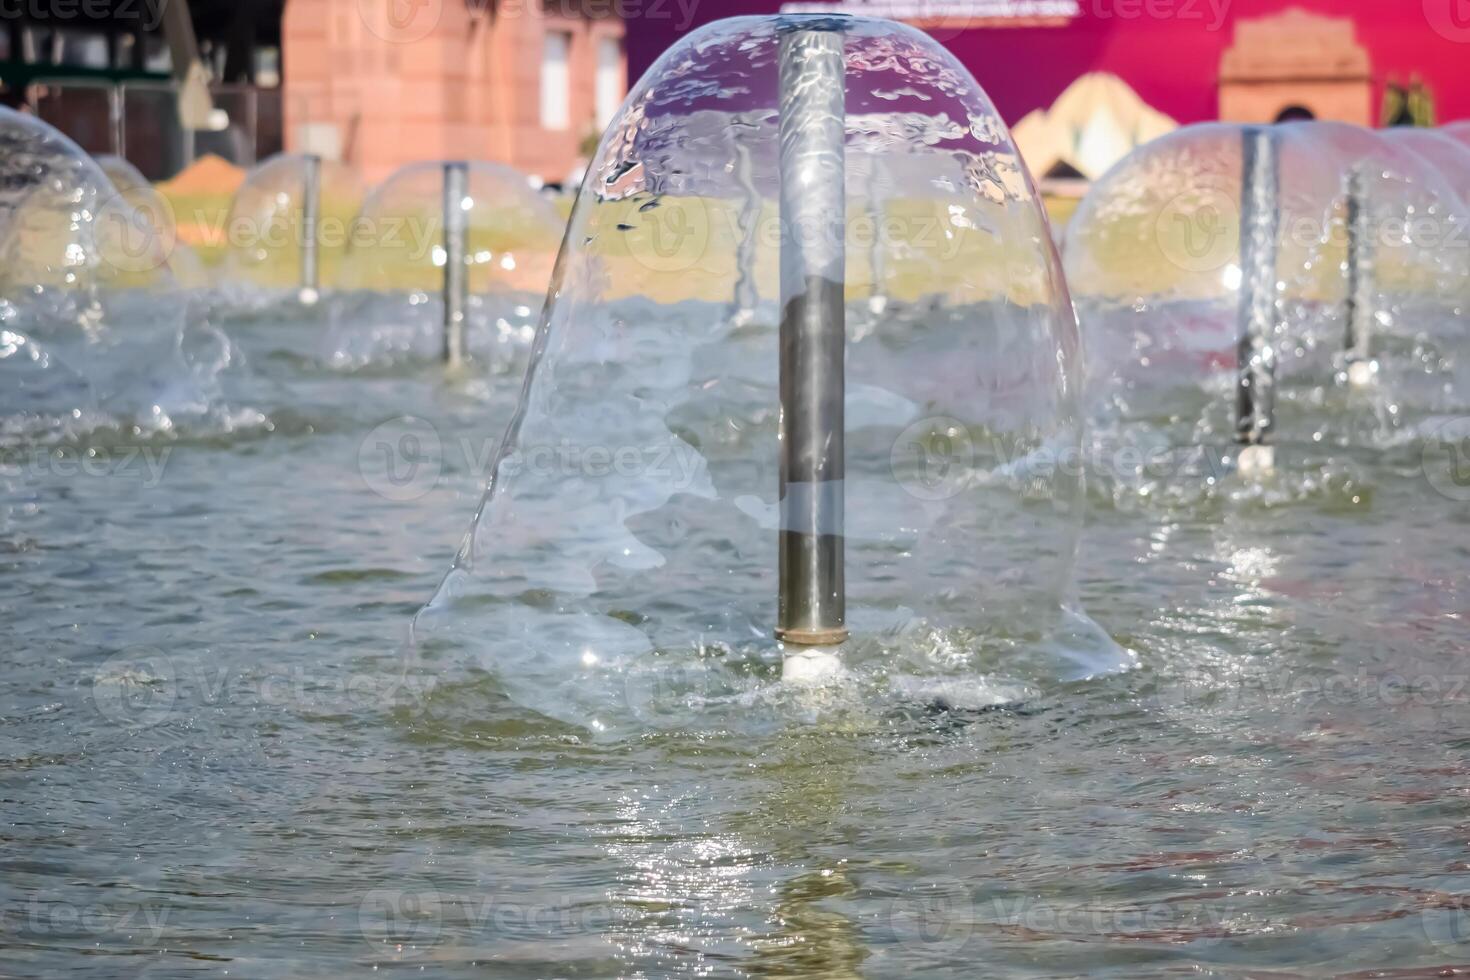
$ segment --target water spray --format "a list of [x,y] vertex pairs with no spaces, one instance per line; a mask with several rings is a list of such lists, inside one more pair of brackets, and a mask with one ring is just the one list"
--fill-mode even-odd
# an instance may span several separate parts
[[743,137],[743,130],[756,124],[738,114],[731,122],[730,134],[735,179],[743,194],[743,202],[738,218],[740,237],[737,253],[738,277],[733,294],[730,319],[734,325],[744,325],[754,316],[759,300],[759,291],[756,279],[756,258],[759,241],[759,229],[762,198],[755,184],[753,161],[750,147]]
[[1274,450],[1265,442],[1274,425],[1275,377],[1275,352],[1273,344],[1280,322],[1277,271],[1279,235],[1279,161],[1277,139],[1271,127],[1248,127],[1243,134],[1242,183],[1242,208],[1239,245],[1242,273],[1236,391],[1237,396],[1236,441],[1241,447],[1237,468],[1244,476],[1269,472],[1274,466]]
[[835,27],[795,30],[782,36],[780,50],[780,196],[781,218],[780,282],[780,475],[779,596],[776,636],[788,648],[782,676],[797,683],[815,683],[841,670],[836,648],[846,640],[844,563],[845,229],[845,116],[844,35]]
[[465,263],[466,245],[466,203],[468,166],[463,160],[444,163],[443,174],[443,240],[444,262],[443,291],[443,358],[448,367],[457,367],[464,358],[464,338],[468,285]]
[[301,284],[299,299],[304,305],[314,305],[320,297],[319,240],[321,176],[321,157],[311,154],[304,157],[302,197]]
[[1348,175],[1346,200],[1347,252],[1347,294],[1345,307],[1346,335],[1345,342],[1347,377],[1350,386],[1361,387],[1372,382],[1376,366],[1371,357],[1372,328],[1375,312],[1373,294],[1374,272],[1373,231],[1364,171],[1361,166],[1355,166]]
[[871,224],[871,242],[869,252],[872,291],[868,301],[869,310],[875,316],[883,315],[887,308],[887,272],[884,205],[881,191],[890,184],[886,166],[881,158],[875,155],[871,159],[867,182],[869,217]]

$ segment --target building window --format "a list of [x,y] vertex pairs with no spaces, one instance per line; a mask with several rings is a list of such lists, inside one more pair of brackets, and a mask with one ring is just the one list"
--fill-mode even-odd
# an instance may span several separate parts
[[61,65],[98,69],[105,69],[109,67],[109,50],[106,35],[95,32],[84,32],[65,29],[58,32],[61,48],[59,61]]
[[605,129],[611,122],[623,99],[623,56],[621,42],[615,38],[604,38],[599,41],[596,81],[596,109],[598,126]]
[[570,128],[570,84],[569,57],[572,38],[568,32],[550,31],[545,36],[541,80],[541,123],[543,128],[550,130],[566,130]]

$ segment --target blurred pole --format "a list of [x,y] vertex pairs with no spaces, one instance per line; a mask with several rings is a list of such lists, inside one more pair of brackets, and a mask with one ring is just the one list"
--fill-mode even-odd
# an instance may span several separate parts
[[111,131],[112,152],[120,159],[126,160],[126,146],[124,104],[124,92],[121,84],[113,84],[109,90],[109,123]]
[[[1240,298],[1237,389],[1237,442],[1248,448],[1263,446],[1274,425],[1275,365],[1274,341],[1280,322],[1277,270],[1279,231],[1279,167],[1277,139],[1271,127],[1247,127],[1243,133],[1240,249],[1242,294]],[[1258,465],[1271,466],[1267,452],[1250,454]],[[1241,469],[1247,468],[1247,453],[1242,451]]]
[[1346,201],[1347,257],[1346,339],[1345,344],[1348,380],[1355,385],[1366,383],[1372,376],[1371,346],[1374,315],[1373,287],[1374,273],[1373,232],[1364,170],[1359,166],[1353,168],[1348,176]]
[[464,337],[468,283],[465,264],[466,244],[466,229],[467,165],[464,161],[446,162],[443,172],[443,246],[445,257],[443,285],[444,337],[444,362],[451,367],[459,366],[464,356]]
[[320,182],[321,158],[314,154],[305,155],[302,194],[301,281],[300,298],[303,303],[310,305],[318,301],[320,280],[319,267]]
[[780,48],[780,128],[781,285],[780,366],[781,432],[778,639],[799,646],[834,646],[846,640],[844,564],[845,126],[844,36],[836,30],[806,29],[784,34]]

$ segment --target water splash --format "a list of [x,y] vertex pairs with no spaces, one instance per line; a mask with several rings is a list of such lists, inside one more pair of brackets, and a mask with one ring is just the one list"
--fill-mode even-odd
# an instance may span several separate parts
[[[916,31],[862,19],[847,20],[848,105],[865,109],[848,130],[848,238],[878,223],[875,239],[849,240],[846,469],[849,641],[835,685],[801,697],[778,681],[781,653],[774,640],[779,420],[777,329],[778,247],[775,51],[781,19],[743,18],[704,29],[671,50],[633,92],[609,131],[576,206],[536,342],[522,404],[500,447],[489,490],[452,571],[414,623],[414,641],[423,656],[463,658],[487,671],[513,701],[608,737],[661,728],[750,730],[814,720],[877,718],[900,703],[996,705],[1129,664],[1129,657],[1071,604],[1070,575],[1081,516],[1080,475],[1072,466],[1081,436],[1076,328],[1044,218],[1023,169],[1002,193],[983,193],[969,171],[986,152],[1018,160],[1003,131],[948,125],[942,118],[996,118],[988,99],[939,46]],[[917,111],[938,125],[934,141],[906,142]],[[882,170],[850,164],[882,155]],[[871,315],[875,296],[887,303],[884,317]],[[715,84],[740,68],[740,84]]]

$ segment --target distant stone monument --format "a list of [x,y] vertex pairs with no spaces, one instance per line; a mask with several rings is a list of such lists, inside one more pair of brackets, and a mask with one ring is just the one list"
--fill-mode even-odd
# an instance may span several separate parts
[[1222,121],[1264,123],[1302,118],[1314,118],[1372,125],[1371,63],[1367,50],[1357,42],[1353,20],[1309,13],[1292,7],[1279,14],[1236,22],[1234,41],[1222,56],[1219,81],[1219,110]]

